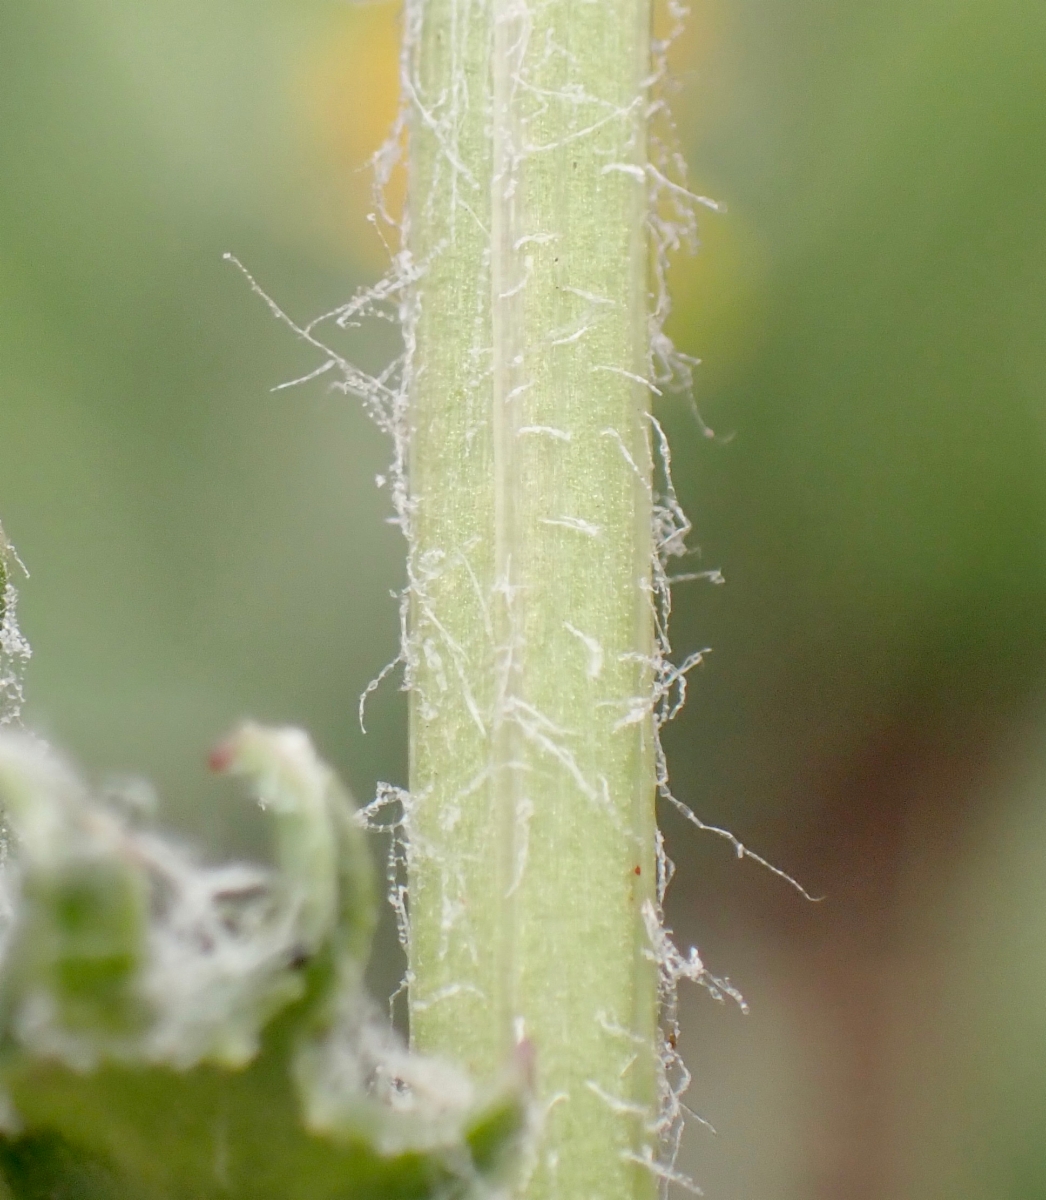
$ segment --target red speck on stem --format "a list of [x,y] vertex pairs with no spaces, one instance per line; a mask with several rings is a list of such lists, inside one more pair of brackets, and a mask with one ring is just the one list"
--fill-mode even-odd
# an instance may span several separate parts
[[523,1078],[525,1084],[531,1091],[535,1087],[536,1073],[536,1049],[533,1042],[529,1038],[525,1037],[516,1043],[514,1053],[516,1064]]
[[211,771],[217,773],[223,773],[228,770],[232,759],[232,749],[228,742],[223,742],[216,746],[210,753],[208,757],[208,766]]

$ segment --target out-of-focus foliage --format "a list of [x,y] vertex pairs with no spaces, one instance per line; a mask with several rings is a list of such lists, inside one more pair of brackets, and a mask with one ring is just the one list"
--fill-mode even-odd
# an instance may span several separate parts
[[[360,795],[371,795],[376,777],[401,774],[403,712],[394,684],[370,706],[370,737],[362,738],[355,717],[359,692],[396,651],[397,623],[388,595],[402,574],[399,534],[384,522],[391,508],[372,482],[389,458],[383,440],[353,404],[321,387],[273,394],[270,389],[317,364],[277,325],[221,253],[235,251],[290,311],[309,317],[342,300],[381,257],[381,248],[364,219],[370,187],[362,166],[395,108],[395,78],[358,96],[332,87],[334,54],[367,62],[357,31],[372,29],[379,9],[328,3],[49,3],[0,5],[0,510],[33,575],[21,588],[23,628],[35,647],[31,720],[95,771],[140,772],[158,780],[169,799],[167,818],[197,830],[218,850],[251,847],[253,822],[230,823],[201,768],[212,733],[244,715],[295,721],[315,733]],[[389,990],[400,966],[387,956],[376,963],[378,990]],[[382,362],[394,343],[352,345],[363,362]],[[395,22],[385,12],[384,59],[395,64]]]
[[[720,1129],[718,1140],[694,1130],[687,1166],[721,1200],[1046,1196],[1046,862],[1043,672],[1046,665],[1046,103],[1046,8],[1024,0],[696,0],[691,32],[679,48],[677,112],[696,187],[729,207],[704,221],[702,253],[674,270],[676,340],[703,359],[696,398],[719,440],[702,439],[684,403],[665,399],[678,482],[708,567],[722,567],[727,586],[678,592],[674,644],[715,647],[668,742],[677,793],[828,897],[813,907],[671,823],[675,928],[742,987],[753,1011],[747,1020],[701,1003],[689,1016],[685,1046],[697,1076],[694,1104]],[[366,222],[365,160],[394,108],[395,6],[291,0],[6,1],[0,15],[0,515],[34,575],[22,588],[22,622],[35,647],[29,715],[96,769],[113,763],[156,776],[171,796],[208,794],[187,766],[215,729],[247,712],[310,727],[363,797],[379,775],[403,782],[403,710],[393,686],[375,697],[364,739],[354,723],[357,694],[395,650],[401,546],[374,478],[388,450],[348,402],[317,384],[273,395],[267,389],[318,365],[278,328],[219,256],[233,250],[296,316],[323,312],[380,269],[381,249]],[[231,847],[261,835],[186,801],[171,815]],[[386,357],[390,343],[351,346],[368,363]]]
[[671,839],[679,866],[676,917],[715,968],[728,969],[753,1007],[744,1028],[724,1014],[692,1012],[687,1048],[698,1079],[693,1102],[721,1133],[692,1140],[690,1168],[719,1197],[1028,1197],[1046,1194],[1046,871],[1043,677],[1046,666],[1046,310],[1046,9],[1018,0],[926,0],[868,5],[829,0],[741,0],[697,5],[695,64],[683,118],[698,188],[728,203],[730,214],[704,221],[705,249],[687,273],[675,336],[702,359],[698,403],[723,442],[700,447],[682,410],[670,420],[683,491],[708,566],[722,567],[728,584],[678,598],[675,643],[716,647],[668,744],[677,789],[703,816],[729,825],[827,900],[806,908],[711,847]]
[[96,797],[44,743],[22,732],[0,735],[0,801],[11,844],[0,869],[0,1118],[0,1194],[22,1200],[59,1196],[201,1200],[205,1197],[399,1200],[489,1196],[505,1178],[526,1121],[522,1080],[507,1078],[484,1096],[453,1066],[411,1054],[373,1010],[361,984],[375,923],[374,877],[364,834],[348,797],[302,731],[243,724],[210,756],[217,771],[246,776],[274,826],[274,867],[210,866],[145,824],[135,804]]

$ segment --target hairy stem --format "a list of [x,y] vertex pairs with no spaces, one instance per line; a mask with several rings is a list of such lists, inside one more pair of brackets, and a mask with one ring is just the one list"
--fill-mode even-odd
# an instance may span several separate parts
[[651,470],[649,451],[645,90],[649,68],[649,0],[408,0],[403,74],[410,119],[410,250],[421,272],[409,325],[409,623],[406,647],[411,694],[410,913],[409,971],[412,1037],[419,1048],[453,1055],[479,1074],[492,1074],[523,1035],[535,1049],[539,1099],[545,1112],[527,1195],[614,1198],[649,1194],[657,1104],[656,976],[642,909],[654,903],[655,874]]

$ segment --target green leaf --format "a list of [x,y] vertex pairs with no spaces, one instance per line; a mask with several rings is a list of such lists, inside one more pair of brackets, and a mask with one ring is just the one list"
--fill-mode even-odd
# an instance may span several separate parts
[[300,731],[245,724],[214,752],[214,768],[245,777],[273,821],[276,867],[202,865],[185,848],[96,799],[48,747],[25,734],[0,734],[0,793],[15,840],[11,860],[0,869],[0,910],[10,913],[0,964],[0,1083],[6,1091],[6,1133],[0,1136],[0,1176],[13,1198],[112,1197],[139,1200],[419,1200],[481,1194],[510,1170],[528,1120],[522,1072],[510,1066],[501,1081],[483,1093],[454,1066],[412,1054],[378,1016],[361,983],[375,920],[374,871],[349,795]]

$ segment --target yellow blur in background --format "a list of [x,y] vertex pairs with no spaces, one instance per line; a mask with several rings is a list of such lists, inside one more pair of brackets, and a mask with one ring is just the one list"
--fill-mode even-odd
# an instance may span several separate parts
[[[814,905],[664,814],[677,873],[669,914],[679,938],[743,990],[752,1014],[687,997],[683,1048],[695,1076],[690,1104],[719,1131],[689,1130],[682,1165],[718,1200],[1030,1200],[1046,1196],[1046,181],[1046,6],[1025,0],[695,0],[689,34],[674,48],[675,110],[695,188],[727,206],[703,219],[701,253],[673,264],[674,338],[702,360],[695,401],[718,437],[706,440],[686,402],[666,398],[661,409],[704,568],[721,567],[728,584],[679,591],[673,640],[679,651],[715,647],[667,741],[677,793],[706,820],[724,825],[826,899]],[[317,382],[272,392],[318,365],[221,258],[231,250],[295,318],[329,310],[384,269],[365,167],[396,115],[397,5],[294,0],[0,0],[0,518],[33,573],[22,586],[21,621],[36,650],[28,681],[29,721],[100,773],[111,769],[153,777],[172,821],[224,849],[251,848],[252,830],[204,777],[205,748],[241,715],[305,724],[365,800],[379,778],[405,782],[405,705],[393,682],[373,698],[365,738],[355,721],[358,693],[395,653],[403,549],[378,486],[390,449],[349,399]],[[395,351],[392,329],[347,334],[344,351],[375,367]],[[402,966],[388,930],[373,986],[389,989]]]

